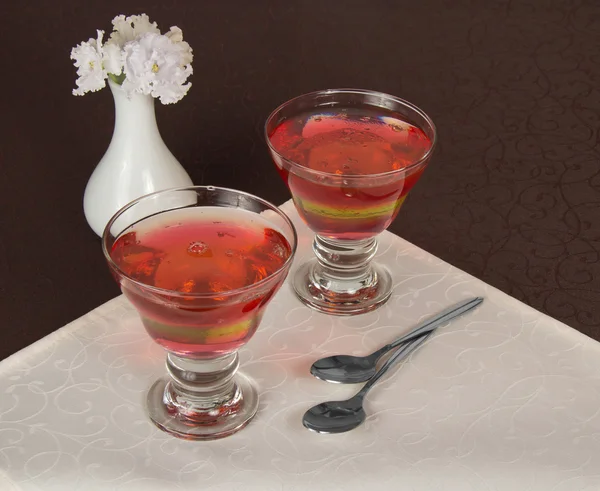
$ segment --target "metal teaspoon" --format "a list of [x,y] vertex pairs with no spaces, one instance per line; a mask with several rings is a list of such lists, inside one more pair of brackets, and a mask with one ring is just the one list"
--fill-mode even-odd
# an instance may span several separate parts
[[377,363],[382,356],[391,350],[426,333],[434,331],[440,325],[473,309],[483,302],[483,297],[477,297],[457,304],[441,312],[433,318],[424,322],[410,332],[367,356],[336,355],[317,360],[311,367],[310,371],[312,375],[322,380],[337,383],[356,383],[365,382],[375,375]]
[[315,405],[303,415],[303,425],[308,429],[320,433],[340,433],[349,431],[359,426],[366,419],[366,414],[363,408],[363,402],[367,393],[394,364],[405,358],[432,335],[431,331],[418,338],[410,341],[396,351],[354,397],[344,401],[331,401]]

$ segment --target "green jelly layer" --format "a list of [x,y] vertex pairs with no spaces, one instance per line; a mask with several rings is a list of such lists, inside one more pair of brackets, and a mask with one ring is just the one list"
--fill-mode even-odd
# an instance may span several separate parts
[[203,344],[219,344],[237,340],[245,336],[250,328],[252,323],[252,319],[232,324],[207,328],[194,327],[162,323],[148,318],[143,318],[143,322],[147,330],[151,332],[154,336],[175,341],[184,343]]
[[341,209],[312,202],[312,201],[300,198],[296,196],[295,199],[298,205],[304,212],[314,214],[325,218],[336,219],[350,219],[348,220],[379,218],[393,214],[402,204],[406,197],[405,196],[395,201],[386,203],[382,205],[361,208],[347,209]]

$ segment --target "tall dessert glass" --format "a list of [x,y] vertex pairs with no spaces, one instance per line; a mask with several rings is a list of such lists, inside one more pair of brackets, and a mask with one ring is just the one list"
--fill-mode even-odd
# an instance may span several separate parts
[[103,250],[111,270],[125,295],[137,310],[148,334],[167,351],[166,363],[167,375],[154,383],[147,396],[147,408],[151,420],[163,430],[185,439],[213,439],[229,435],[244,427],[257,412],[259,395],[251,380],[238,372],[238,349],[248,342],[258,327],[267,305],[284,281],[291,265],[297,242],[295,229],[288,217],[276,207],[262,199],[243,192],[222,188],[195,186],[163,191],[142,197],[123,208],[108,223],[103,236]]
[[395,218],[410,189],[414,186],[428,164],[436,142],[436,129],[430,118],[419,108],[397,97],[373,91],[352,89],[336,89],[314,92],[297,97],[281,105],[267,118],[265,134],[271,155],[280,174],[288,186],[299,214],[316,235],[312,245],[316,258],[300,267],[293,277],[293,287],[301,300],[316,310],[339,315],[351,315],[366,312],[383,304],[391,296],[392,279],[388,270],[372,261],[377,249],[377,235],[386,229]]

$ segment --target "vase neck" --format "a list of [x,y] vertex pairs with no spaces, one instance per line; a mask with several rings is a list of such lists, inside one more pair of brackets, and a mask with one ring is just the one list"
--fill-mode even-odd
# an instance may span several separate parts
[[149,95],[134,93],[129,97],[121,86],[109,80],[109,86],[113,95],[115,107],[115,133],[135,131],[135,133],[153,137],[161,137],[156,122],[154,104],[154,98]]

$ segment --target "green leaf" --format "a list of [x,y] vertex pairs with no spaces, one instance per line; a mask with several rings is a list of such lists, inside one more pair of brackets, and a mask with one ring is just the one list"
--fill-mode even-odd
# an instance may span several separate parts
[[117,75],[110,73],[108,73],[108,77],[114,82],[119,85],[122,85],[126,77],[126,76],[122,71],[121,74]]

